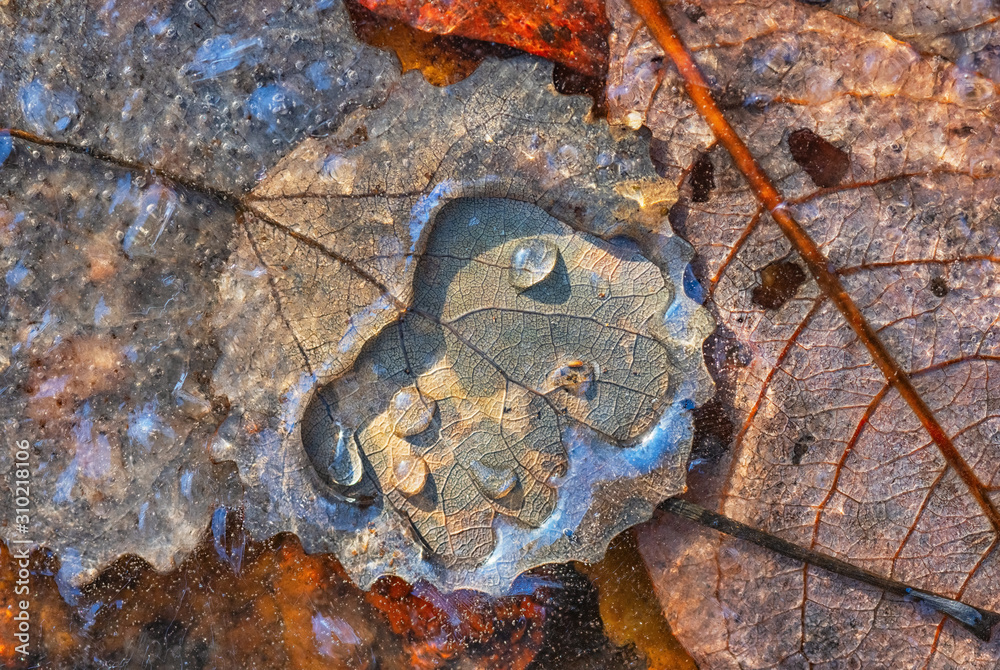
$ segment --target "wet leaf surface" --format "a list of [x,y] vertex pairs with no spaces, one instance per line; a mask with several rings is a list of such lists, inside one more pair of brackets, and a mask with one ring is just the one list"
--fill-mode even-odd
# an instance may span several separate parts
[[[365,346],[352,371],[327,387],[304,416],[303,441],[314,462],[347,434],[373,468],[380,490],[413,523],[422,541],[448,564],[475,566],[495,551],[494,522],[499,514],[532,529],[541,529],[556,508],[558,492],[568,470],[568,456],[581,430],[625,450],[654,427],[683,377],[697,377],[702,364],[699,346],[680,347],[655,326],[672,306],[676,289],[665,281],[660,270],[629,247],[615,246],[573,231],[535,206],[503,199],[459,199],[443,207],[417,267],[414,298],[405,315]],[[659,469],[637,496],[655,498],[679,489],[678,477]],[[592,518],[571,531],[580,536],[611,536]],[[608,513],[616,503],[607,499],[592,514]],[[682,473],[682,463],[661,466]],[[544,549],[551,555],[572,547]],[[331,477],[334,485],[351,483]],[[572,512],[564,507],[563,524]]]
[[[445,298],[421,290],[422,278],[463,256],[434,242],[431,224],[458,207],[529,207],[607,253],[626,253],[614,235],[631,235],[687,307],[681,322],[698,321],[687,249],[665,225],[664,214],[698,251],[694,266],[721,327],[705,349],[722,391],[698,413],[691,493],[736,518],[891,576],[997,610],[995,534],[969,491],[995,496],[995,195],[995,18],[980,8],[949,3],[719,2],[669,4],[678,31],[708,76],[712,92],[920,394],[971,467],[972,478],[959,478],[816,284],[684,94],[681,80],[622,2],[611,3],[609,118],[632,128],[650,127],[653,141],[586,122],[588,102],[553,94],[550,69],[530,60],[490,61],[459,85],[436,90],[353,37],[339,2],[288,11],[268,3],[140,3],[121,8],[18,4],[0,11],[5,59],[0,82],[0,123],[20,130],[0,135],[4,256],[4,434],[42,444],[37,482],[49,506],[38,510],[62,562],[46,576],[67,593],[123,551],[136,551],[162,570],[179,563],[226,506],[244,504],[253,536],[295,531],[308,551],[334,550],[406,640],[430,665],[483,648],[487,628],[516,637],[519,623],[474,599],[440,617],[436,592],[376,579],[385,572],[496,591],[549,551],[582,559],[599,554],[615,526],[637,522],[678,480],[690,430],[680,413],[698,388],[678,392],[666,414],[674,451],[637,469],[630,437],[567,443],[563,423],[598,429],[605,418],[585,411],[608,369],[582,354],[554,350],[543,375],[509,376],[522,361],[478,368],[504,353],[466,346],[481,333],[446,329]],[[996,652],[929,610],[662,518],[638,538],[672,622],[703,667],[877,666],[994,667]],[[521,301],[552,278],[567,247],[545,245],[533,231],[491,284]],[[521,410],[520,434],[486,388],[497,376],[523,391],[544,382],[542,416]],[[51,601],[54,659],[70,658],[81,633],[66,621],[85,610]],[[299,423],[318,386],[335,395],[312,425],[324,439],[300,443]],[[526,646],[477,657],[484,663],[528,663],[538,639],[525,632]],[[418,503],[442,472],[455,473],[465,494]],[[176,646],[180,630],[164,617],[135,638]],[[564,525],[560,503],[612,514],[590,531],[583,515]],[[376,410],[337,426],[339,402],[368,400]],[[562,655],[549,646],[538,658],[543,667],[601,662]],[[244,557],[223,532],[221,562],[238,573]],[[467,76],[471,62],[442,66],[438,85]],[[492,315],[498,304],[473,272],[476,297]],[[294,620],[337,637],[338,622]],[[597,46],[602,30],[572,36]],[[567,60],[577,47],[549,40]],[[398,16],[419,24],[417,4]],[[435,66],[412,60],[433,81]],[[365,378],[364,394],[343,386]]]
[[[891,3],[893,19],[862,11],[863,26],[806,3],[782,2],[733,10],[729,3],[704,2],[695,18],[680,4],[667,6],[678,31],[707,75],[724,112],[785,196],[791,212],[819,245],[893,357],[899,362],[974,472],[974,485],[994,498],[996,449],[994,387],[996,291],[995,119],[993,82],[879,32],[894,25],[922,49],[942,28],[906,2]],[[611,118],[647,124],[659,139],[659,171],[680,184],[683,199],[672,214],[701,255],[697,273],[706,282],[726,340],[722,384],[737,431],[732,449],[700,465],[692,482],[698,497],[737,519],[901,580],[997,609],[995,532],[963,480],[951,470],[907,403],[891,388],[864,346],[812,280],[768,295],[764,290],[799,284],[777,269],[801,262],[684,96],[675,94],[681,82],[642,28],[619,2],[610,11],[615,26],[609,82]],[[661,520],[659,529],[640,538],[672,625],[703,667],[905,666],[994,667],[997,651],[934,612],[677,522]],[[956,44],[990,29],[970,27],[983,19],[949,4],[932,2],[925,15],[960,20],[947,54],[963,66],[992,49]],[[685,173],[706,152],[713,158],[716,187],[704,203],[695,199]]]

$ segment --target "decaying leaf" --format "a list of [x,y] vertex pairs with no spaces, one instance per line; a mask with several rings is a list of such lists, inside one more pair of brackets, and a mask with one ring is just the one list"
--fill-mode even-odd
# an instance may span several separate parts
[[926,2],[899,1],[876,3],[859,3],[852,0],[831,0],[825,4],[824,9],[886,34],[893,38],[913,45],[919,52],[939,55],[954,63],[970,76],[972,82],[977,74],[1000,83],[1000,50],[996,47],[1000,36],[997,23],[1000,13],[995,3],[959,3],[937,0]]
[[361,4],[380,15],[402,21],[420,30],[446,35],[454,35],[504,44],[544,57],[590,76],[601,76],[607,67],[607,36],[610,31],[602,0],[570,0],[566,2],[544,2],[537,0],[506,0],[434,2],[407,0],[358,0]]
[[[166,569],[191,546],[217,506],[244,504],[248,528],[260,537],[293,530],[309,551],[334,550],[362,587],[385,573],[498,592],[524,570],[548,560],[597,559],[614,533],[649,516],[658,501],[682,489],[691,433],[689,411],[712,387],[697,353],[712,321],[684,291],[690,248],[662,225],[676,190],[657,180],[644,137],[588,120],[589,100],[555,93],[550,66],[531,58],[485,63],[470,79],[435,89],[414,73],[401,78],[386,56],[356,42],[339,2],[285,14],[262,4],[153,4],[143,12],[44,4],[0,9],[5,56],[0,101],[13,145],[4,144],[3,266],[8,287],[4,307],[4,425],[10,436],[48,450],[35,482],[37,539],[62,556],[61,583],[75,585],[127,549]],[[378,358],[408,362],[399,377],[371,385],[378,401],[352,419],[358,435],[336,430],[325,461],[304,449],[299,425],[316,388],[358,373]],[[442,234],[428,252],[430,232],[464,207],[480,208],[481,228],[464,224],[469,248],[456,248],[458,235]],[[431,483],[445,496],[436,508],[414,503]],[[430,287],[431,273],[453,274],[449,294]],[[496,269],[482,264],[493,248],[511,256]],[[402,328],[411,340],[405,355],[390,335]],[[91,90],[93,72],[105,73],[101,89]],[[475,301],[493,310],[465,314]],[[507,228],[518,241],[492,239]],[[642,246],[615,240],[625,232]]]
[[[308,548],[334,550],[362,586],[384,573],[497,592],[527,568],[553,560],[596,559],[615,533],[650,514],[656,502],[682,488],[690,426],[683,416],[711,387],[698,352],[711,323],[683,290],[687,254],[682,241],[668,233],[649,237],[649,224],[659,225],[673,201],[672,189],[657,185],[641,139],[626,133],[615,140],[603,124],[585,122],[587,100],[560,96],[551,90],[550,68],[532,60],[485,62],[472,77],[447,89],[434,88],[410,73],[382,108],[356,112],[330,138],[306,140],[249,196],[244,239],[222,291],[250,300],[216,319],[228,343],[216,378],[232,401],[264,426],[245,447],[219,442],[217,457],[237,459],[251,499],[275,501],[248,509],[248,523],[264,532],[295,530]],[[568,225],[607,237],[626,231],[644,239],[643,250],[659,267],[642,258],[634,247],[574,233]],[[333,381],[307,416],[301,439],[299,426],[315,386]]]
[[[682,291],[690,251],[663,223],[665,209],[699,252],[697,263],[722,327],[718,340],[727,409],[739,427],[735,450],[696,471],[697,493],[736,517],[888,575],[998,609],[995,532],[902,401],[806,273],[682,92],[682,83],[622,2],[611,2],[613,59],[608,94],[612,119],[654,131],[653,155],[669,186],[656,185],[643,138],[585,122],[586,102],[553,94],[548,69],[530,60],[488,64],[463,85],[434,90],[351,37],[342,6],[327,0],[288,13],[270,2],[142,3],[17,3],[0,6],[0,127],[0,184],[0,259],[5,281],[0,359],[5,437],[33,444],[36,539],[59,552],[64,591],[125,550],[164,568],[191,546],[217,505],[244,504],[256,535],[295,530],[310,550],[335,550],[362,586],[385,572],[499,592],[522,570],[544,560],[597,557],[614,530],[646,517],[657,500],[679,488],[691,431],[685,408],[705,394],[704,371],[670,357],[635,388],[666,384],[664,406],[619,403],[607,417],[593,406],[613,365],[594,331],[613,327],[566,312],[590,354],[554,348],[539,370],[519,376],[516,352],[546,339],[526,326],[546,301],[495,331],[460,311],[474,295],[496,316],[500,286],[514,302],[535,298],[576,245],[590,245],[603,258],[651,258],[674,293],[670,324],[688,356],[710,329],[703,312]],[[972,467],[974,484],[996,497],[997,412],[996,149],[997,16],[978,2],[670,2],[678,31],[709,76],[714,94],[886,343]],[[661,523],[640,539],[676,628],[705,667],[885,666],[996,667],[998,652],[924,610],[713,535]],[[524,211],[556,232],[529,231],[517,238],[525,253],[498,268],[452,250],[455,212]],[[460,493],[424,506],[419,498],[454,473]],[[559,28],[534,32],[572,58],[573,44]],[[454,265],[451,295],[424,279]],[[640,252],[611,238],[624,231],[640,242]],[[662,412],[650,439],[633,443]],[[639,311],[618,315],[634,331]],[[346,399],[367,409],[344,417]]]
[[[785,281],[800,261],[698,117],[672,68],[661,63],[657,47],[620,2],[611,7],[615,26],[609,91],[612,117],[652,128],[660,172],[681,184],[682,199],[673,217],[700,253],[699,266],[726,334],[718,349],[738,429],[734,450],[699,474],[700,494],[730,516],[912,584],[997,609],[995,532],[970,493],[973,484],[995,500],[997,448],[995,364],[998,344],[996,271],[997,207],[995,89],[992,82],[880,32],[802,2],[751,3],[701,2],[696,13],[684,2],[667,7],[676,28],[712,84],[715,99],[787,199],[788,208],[820,246],[849,292],[974,471],[971,483],[951,470],[909,406],[888,383],[861,342],[813,282]],[[675,630],[704,667],[912,667],[996,667],[997,652],[936,613],[732,541],[665,522],[641,540]],[[714,189],[697,199],[685,172],[705,155],[714,163]],[[930,14],[966,11],[949,3],[891,3],[896,16],[925,7]]]

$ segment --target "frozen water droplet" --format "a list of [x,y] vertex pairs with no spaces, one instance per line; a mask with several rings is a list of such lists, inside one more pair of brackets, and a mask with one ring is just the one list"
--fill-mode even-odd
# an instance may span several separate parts
[[470,464],[469,472],[476,486],[484,495],[493,500],[499,500],[510,494],[518,484],[518,475],[509,468],[495,468],[488,466],[477,460],[473,460]]
[[330,462],[327,473],[333,483],[346,487],[357,485],[361,480],[363,475],[363,466],[353,433],[338,422],[335,426],[336,443],[332,445],[332,450]]
[[54,90],[36,79],[21,88],[19,95],[23,116],[32,128],[44,135],[55,135],[67,130],[75,121],[80,113],[76,101],[76,93],[68,89]]
[[590,363],[578,360],[574,360],[561,365],[551,373],[550,378],[553,387],[561,388],[574,395],[581,397],[586,396],[593,386],[596,377],[594,366]]
[[509,278],[511,285],[520,290],[527,289],[539,283],[549,276],[556,265],[559,255],[559,251],[555,244],[542,238],[531,238],[517,242],[511,255]]
[[420,493],[425,486],[429,473],[428,467],[423,457],[411,454],[407,454],[397,460],[393,469],[394,487],[406,496],[414,496]]
[[435,400],[423,395],[416,387],[410,386],[399,390],[390,401],[390,409],[394,426],[394,433],[400,437],[408,437],[416,435],[427,429],[431,422],[436,406]]

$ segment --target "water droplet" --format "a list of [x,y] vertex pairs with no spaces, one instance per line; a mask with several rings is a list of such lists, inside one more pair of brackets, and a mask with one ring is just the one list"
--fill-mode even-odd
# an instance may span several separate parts
[[390,401],[390,410],[394,426],[394,433],[400,437],[408,437],[416,435],[427,429],[431,422],[436,406],[436,401],[424,395],[413,385],[399,390]]
[[558,260],[559,250],[552,242],[541,238],[532,238],[518,242],[512,252],[509,279],[511,285],[520,290],[528,289],[544,280],[553,270]]
[[470,464],[470,474],[476,486],[484,495],[493,500],[499,500],[510,494],[518,484],[518,475],[509,468],[493,468],[484,464],[477,460],[473,460]]
[[550,378],[553,387],[561,388],[574,395],[581,397],[586,396],[595,382],[595,369],[591,363],[577,360],[573,360],[561,365],[551,373]]
[[333,483],[346,487],[353,486],[361,481],[363,474],[363,465],[357,445],[352,432],[338,422],[334,428],[336,440],[335,444],[331,439],[332,449],[330,463],[327,469],[327,473]]
[[429,473],[428,466],[422,457],[410,454],[402,457],[395,464],[393,470],[394,487],[406,496],[413,496],[419,494],[425,486]]

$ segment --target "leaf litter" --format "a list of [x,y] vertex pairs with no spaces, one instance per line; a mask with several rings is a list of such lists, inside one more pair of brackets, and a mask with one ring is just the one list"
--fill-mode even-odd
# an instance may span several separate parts
[[[874,190],[879,187],[891,186],[893,182],[893,164],[898,169],[906,160],[917,164],[918,169],[912,174],[902,173],[902,176],[919,184],[920,178],[929,179],[934,178],[948,180],[947,174],[935,175],[928,169],[926,174],[920,174],[920,169],[924,169],[921,164],[921,157],[931,156],[933,152],[912,151],[920,148],[920,135],[908,129],[899,134],[900,141],[895,141],[887,145],[892,152],[900,153],[904,148],[908,151],[905,161],[899,161],[895,163],[891,160],[892,154],[877,151],[872,154],[877,156],[881,162],[871,163],[878,168],[884,168],[888,163],[890,170],[877,174],[870,184],[855,185],[854,162],[859,156],[865,156],[864,152],[857,152],[859,134],[853,134],[848,142],[836,133],[829,133],[819,122],[804,129],[805,124],[799,124],[797,118],[784,119],[778,118],[776,124],[774,116],[767,116],[777,111],[783,111],[789,107],[796,109],[795,105],[800,105],[799,110],[818,109],[817,120],[838,118],[836,104],[826,107],[830,103],[839,103],[842,99],[837,87],[841,85],[835,77],[831,78],[830,72],[823,67],[826,63],[821,49],[819,58],[802,58],[801,44],[795,39],[789,39],[788,35],[794,30],[789,28],[782,34],[779,30],[775,35],[773,30],[765,25],[771,15],[766,12],[759,13],[756,18],[761,19],[758,25],[765,26],[758,36],[751,36],[750,40],[746,41],[745,25],[739,28],[727,25],[725,19],[726,15],[718,12],[715,5],[709,3],[697,12],[686,6],[683,12],[686,18],[695,24],[700,22],[712,28],[714,40],[708,38],[703,46],[694,45],[706,54],[711,54],[713,49],[724,51],[728,49],[743,55],[748,51],[752,52],[759,47],[757,42],[763,45],[759,54],[753,56],[753,68],[742,68],[738,67],[729,68],[728,72],[738,72],[744,75],[751,71],[760,75],[765,79],[773,72],[784,77],[793,66],[802,63],[813,67],[803,79],[797,79],[798,72],[787,77],[790,83],[787,89],[775,93],[773,84],[766,81],[759,82],[757,88],[751,90],[752,86],[741,87],[729,86],[724,88],[727,94],[735,94],[729,98],[730,111],[734,111],[739,118],[736,125],[744,131],[748,126],[756,131],[748,134],[753,137],[752,148],[757,156],[770,166],[779,168],[777,172],[767,171],[785,176],[789,183],[782,183],[782,188],[786,193],[795,190],[795,172],[782,170],[782,159],[789,167],[792,161],[798,162],[805,170],[814,185],[824,186],[825,177],[820,176],[820,182],[807,167],[809,160],[808,142],[803,156],[796,156],[796,150],[792,145],[800,142],[789,142],[788,147],[792,156],[782,158],[781,147],[782,138],[775,138],[773,133],[769,136],[766,131],[778,130],[783,137],[783,128],[789,128],[789,140],[793,131],[801,133],[797,136],[811,139],[811,135],[802,135],[803,129],[826,142],[828,138],[832,144],[827,144],[835,149],[839,146],[851,146],[852,169],[845,175],[842,168],[838,168],[836,178],[829,179],[827,188],[835,189],[833,193],[823,194],[834,200],[839,192],[850,193],[851,191],[869,188]],[[675,96],[668,105],[658,111],[641,103],[642,96],[651,93],[661,95],[661,104],[663,100],[662,94],[676,90],[676,85],[672,87],[669,81],[669,72],[658,69],[654,54],[648,57],[643,55],[642,47],[636,49],[639,56],[628,64],[635,67],[636,80],[631,81],[635,86],[616,83],[612,78],[612,85],[609,90],[609,96],[625,104],[620,109],[620,117],[628,125],[636,127],[645,121],[659,138],[654,140],[654,153],[660,160],[658,167],[661,173],[672,175],[681,185],[682,197],[687,186],[697,186],[697,184],[686,184],[682,178],[685,166],[691,164],[691,159],[697,154],[697,160],[701,166],[698,171],[699,174],[712,173],[712,179],[703,179],[699,183],[712,185],[699,187],[698,196],[691,198],[690,202],[683,200],[673,213],[680,226],[694,239],[700,251],[706,254],[707,261],[703,267],[713,268],[713,262],[719,274],[713,276],[711,273],[704,275],[709,280],[710,286],[719,301],[718,291],[726,286],[721,268],[728,271],[737,266],[738,252],[732,250],[738,246],[740,252],[745,251],[741,245],[752,246],[756,243],[760,247],[759,241],[754,236],[760,231],[756,224],[761,218],[760,212],[751,200],[740,201],[741,188],[734,178],[734,172],[723,156],[713,149],[711,139],[690,108],[684,109],[685,102],[682,96]],[[914,98],[911,103],[915,105],[924,105],[922,111],[933,109],[935,105],[943,105],[950,111],[949,105],[974,109],[969,118],[976,118],[976,104],[989,109],[988,102],[981,104],[980,98],[985,95],[988,100],[988,89],[973,75],[955,71],[946,65],[920,70],[923,65],[919,57],[907,51],[904,44],[887,58],[881,58],[875,52],[879,50],[891,50],[892,46],[878,41],[878,33],[876,32],[873,39],[866,42],[863,35],[861,39],[855,39],[852,43],[852,48],[858,44],[867,45],[872,48],[870,62],[878,63],[881,70],[880,79],[874,84],[865,84],[862,77],[859,91],[854,92],[857,100],[864,100],[864,94],[885,86],[897,92],[901,89],[897,86],[893,87],[894,82],[898,83],[902,72],[912,64],[918,69],[918,73],[925,72],[931,73],[931,79],[938,82],[936,92],[931,96],[916,89],[916,95],[908,89],[907,93]],[[73,118],[80,110],[74,111],[75,100],[64,94],[66,88],[62,88],[62,93],[47,96],[57,108],[51,117],[34,114],[35,107],[25,104],[21,104],[25,114],[32,112],[36,129],[54,133],[60,133],[67,129],[77,128]],[[938,42],[927,48],[928,51],[937,51],[941,53],[947,53],[945,46],[953,50],[948,55],[956,60],[964,58],[979,59],[989,54],[989,49],[982,49],[982,41],[974,48],[962,47],[963,41],[972,35],[985,32],[981,26],[967,20],[960,27],[947,35],[949,42]],[[777,313],[767,313],[766,320],[762,321],[758,318],[749,319],[749,326],[736,328],[737,339],[733,344],[738,347],[741,342],[752,341],[745,338],[740,340],[745,328],[757,328],[766,322],[780,323],[774,320],[781,318],[781,311],[801,303],[804,297],[808,300],[809,296],[803,296],[801,292],[812,290],[809,281],[800,292],[797,286],[788,295],[782,294],[779,299],[769,300],[767,309]],[[830,20],[829,15],[818,10],[783,3],[779,3],[774,7],[769,7],[780,17],[779,23],[787,22],[789,16],[780,14],[793,8],[800,14],[792,14],[797,17],[803,15],[817,17],[818,23],[799,33],[807,36],[812,29],[814,37],[840,34],[847,31],[842,24],[825,24],[821,22]],[[734,235],[731,239],[720,241],[716,234],[704,245],[697,240],[699,216],[709,211],[713,214],[716,223],[720,220],[724,222],[729,218],[734,224],[730,229]],[[961,282],[956,283],[955,278],[938,272],[934,273],[936,260],[926,263],[927,269],[932,270],[926,284],[931,294],[937,298],[947,299],[950,295],[954,301],[956,289],[961,290]],[[789,257],[787,248],[781,251],[782,241],[776,237],[772,237],[762,246],[771,250],[778,249],[780,253],[774,254],[763,253],[767,259],[764,265],[751,263],[745,275],[750,279],[743,283],[744,288],[753,286],[754,272],[762,271],[768,267],[776,267],[782,263],[794,265],[794,262],[780,260]],[[809,465],[817,443],[816,437],[806,430],[794,438],[794,443],[789,451],[791,462],[796,466]],[[263,97],[255,103],[254,109],[274,112],[279,115],[284,114],[286,110],[295,108],[294,104],[286,105],[282,91],[266,91],[270,98]],[[913,262],[904,258],[901,263],[891,259],[887,261],[877,260],[867,265],[861,264],[858,269],[852,268],[842,271],[846,276],[871,270],[877,271],[883,268],[899,269],[895,265],[903,267]],[[728,328],[731,323],[742,324],[748,322],[748,317],[756,314],[757,308],[745,306],[729,312],[723,311],[723,322]],[[567,364],[559,368],[558,378],[564,380],[574,379],[573,384],[581,384],[585,386],[588,375],[585,370],[581,378],[580,374],[581,366]],[[872,106],[861,110],[849,109],[843,112],[843,118],[849,120],[854,114],[875,119],[882,118],[891,118],[891,114],[885,110]],[[904,213],[918,206],[914,204],[912,193],[899,194],[901,199],[898,203],[892,203],[884,210],[891,214]],[[768,349],[766,344],[770,341],[780,345],[783,337],[776,337],[752,340],[753,346],[748,350],[758,356],[762,350],[765,356]],[[941,188],[940,184],[932,183],[932,188],[916,191],[920,207],[935,206],[936,201],[927,197],[929,193]],[[967,124],[954,128],[954,132],[945,137],[963,138],[976,137],[976,125]],[[964,257],[974,262],[977,254],[973,253],[966,256],[959,255],[954,258],[943,257],[941,265],[949,271],[964,262]],[[239,417],[249,416],[245,425],[249,432],[256,435],[258,428],[256,416],[238,413],[233,416],[238,417],[237,425],[242,421]],[[35,86],[26,89],[27,93],[35,93],[34,97],[28,96],[25,101],[39,100],[47,95],[46,91],[51,89]],[[809,182],[803,182],[804,189],[798,205],[807,205],[814,200],[821,200],[808,192]],[[977,60],[965,60],[967,66],[971,63],[983,73],[990,77],[989,68],[983,65],[989,61]],[[836,233],[820,239],[825,252],[829,253],[827,244],[835,248]],[[753,112],[763,113],[761,118],[766,118],[771,127],[761,127],[760,123],[754,121]],[[220,436],[233,436],[237,433],[232,428],[232,421],[229,426],[224,426],[225,430],[220,431]],[[765,387],[775,382],[771,375],[765,374],[755,378],[763,381]],[[793,97],[797,93],[795,86],[801,81],[806,82],[806,88],[797,92],[806,94],[803,98]],[[720,36],[733,35],[734,40],[732,45],[726,46],[723,40],[720,47]],[[494,477],[493,480],[497,485],[492,488],[496,491],[502,491],[504,479]],[[747,653],[748,648],[737,645],[734,652],[737,656]],[[743,355],[734,356],[733,360],[754,360],[753,356],[746,356],[746,348]],[[717,196],[724,197],[729,204],[724,208],[719,208]],[[817,307],[816,314],[810,314],[808,325],[814,326],[820,319],[813,319],[819,312]],[[685,32],[688,28],[681,20],[682,33],[689,42],[692,35]],[[746,443],[748,430],[746,426],[740,436],[742,445]],[[711,203],[710,207],[690,207],[690,203]],[[8,274],[8,277],[16,277],[24,273],[14,265],[14,274]],[[752,292],[743,296],[747,304],[754,302]],[[333,171],[345,175],[341,165],[332,165]],[[818,647],[810,642],[807,649],[811,653],[816,653]],[[640,102],[630,107],[629,98],[639,97]],[[889,237],[889,243],[884,248],[898,243],[898,238]],[[963,219],[968,221],[968,217],[963,213],[957,221],[960,229]],[[249,50],[251,45],[241,44],[241,48],[236,53]],[[877,26],[882,17],[875,16],[870,23]],[[867,527],[873,528],[879,525],[879,517],[877,513],[873,518],[876,524]],[[864,310],[873,309],[874,302],[862,305]],[[810,621],[812,625],[818,625],[815,618],[808,619],[803,615],[803,621]],[[883,104],[894,105],[894,99],[883,99]],[[871,394],[880,401],[886,394],[873,393]],[[794,634],[784,639],[794,645]],[[861,68],[860,72],[867,76],[872,76],[871,72]],[[649,246],[644,244],[644,250],[652,256],[656,256],[655,252],[648,252]],[[723,654],[711,657],[713,662],[723,658]],[[265,125],[272,130],[277,130],[278,126],[267,124],[265,119]],[[766,518],[758,517],[760,525],[766,525]],[[903,34],[897,26],[891,29],[898,35]],[[222,66],[226,66],[229,56],[220,60]],[[942,369],[946,368],[947,360],[937,364]],[[730,290],[730,295],[739,295],[739,289]],[[960,171],[951,176],[956,180],[961,178]],[[633,37],[627,43],[624,39],[621,43],[636,46],[632,41]],[[796,26],[796,30],[802,26],[792,21],[787,24]],[[989,202],[988,193],[986,197],[980,198],[980,202]],[[839,49],[840,53],[851,53],[850,49]],[[854,75],[858,69],[844,68]],[[714,166],[710,172],[705,169],[705,164]],[[904,16],[904,12],[898,12],[892,16],[900,17]],[[877,388],[878,379],[872,379],[872,385]],[[271,287],[272,294],[277,294],[279,289]],[[877,122],[868,125],[869,128],[878,127]],[[800,323],[799,331],[805,331],[806,327]],[[951,190],[957,193],[963,190],[957,187]],[[777,359],[784,360],[787,356],[780,354]],[[936,410],[942,403],[932,403]],[[706,635],[703,640],[717,639]],[[831,325],[828,332],[835,332],[835,328]],[[893,347],[893,353],[898,354],[898,347]],[[713,256],[713,249],[722,254]],[[936,372],[935,368],[929,367],[928,372]],[[919,82],[921,77],[917,76],[912,81]],[[926,158],[927,162],[933,166],[933,160]],[[896,325],[890,316],[888,323]],[[979,254],[988,259],[989,253]],[[894,114],[898,111],[894,107],[890,113]],[[734,588],[732,592],[738,593],[740,588]],[[767,654],[774,648],[767,646]],[[705,227],[706,231],[719,229]],[[807,639],[816,640],[807,633]],[[972,178],[976,177],[975,170],[972,170]],[[951,221],[954,217],[946,217],[946,221]],[[816,220],[809,220],[809,224],[815,224]],[[932,646],[932,654],[936,652],[936,647]],[[903,322],[907,320],[905,316],[898,322]],[[620,25],[629,26],[624,20]],[[960,52],[962,48],[968,49],[965,53]],[[742,105],[745,112],[740,110],[739,105]],[[747,394],[748,398],[752,400],[752,394]],[[300,133],[302,129],[298,128],[295,133]],[[85,134],[82,142],[87,143]],[[794,318],[789,325],[795,325]],[[812,55],[813,50],[805,50]],[[737,244],[733,245],[733,240],[738,240]],[[775,491],[775,501],[779,492]],[[829,598],[824,604],[829,606]],[[735,287],[739,282],[730,284]],[[696,545],[691,551],[697,551]],[[665,548],[661,547],[656,550],[661,551]],[[282,96],[281,101],[275,96]],[[497,194],[489,193],[487,195],[494,196]],[[756,408],[750,413],[757,413]],[[767,47],[769,40],[771,49]],[[347,174],[351,170],[348,165]],[[651,554],[647,550],[647,558]],[[772,564],[765,561],[766,566]],[[799,172],[800,177],[806,176]],[[989,26],[987,21],[983,26]],[[932,221],[932,216],[926,218]],[[945,230],[940,235],[946,235]],[[892,607],[890,602],[886,607]],[[886,653],[883,648],[880,653]],[[732,321],[728,318],[731,313]],[[851,371],[858,369],[854,366]],[[769,462],[764,458],[763,463]],[[50,82],[46,86],[53,86]],[[789,190],[788,185],[794,187]],[[302,358],[306,358],[304,351]],[[653,113],[651,118],[650,113],[651,109]],[[865,421],[871,418],[866,416]],[[749,114],[745,117],[739,115]],[[946,639],[947,645],[951,643]],[[735,101],[737,106],[732,106]],[[965,165],[960,165],[963,170]],[[937,207],[942,207],[938,202]],[[720,2],[719,7],[724,6]],[[830,155],[836,155],[835,151]],[[222,445],[223,451],[226,445]],[[831,625],[830,630],[835,629]],[[867,20],[866,16],[861,19]],[[801,283],[797,281],[793,284]],[[957,592],[962,592],[963,588]]]

